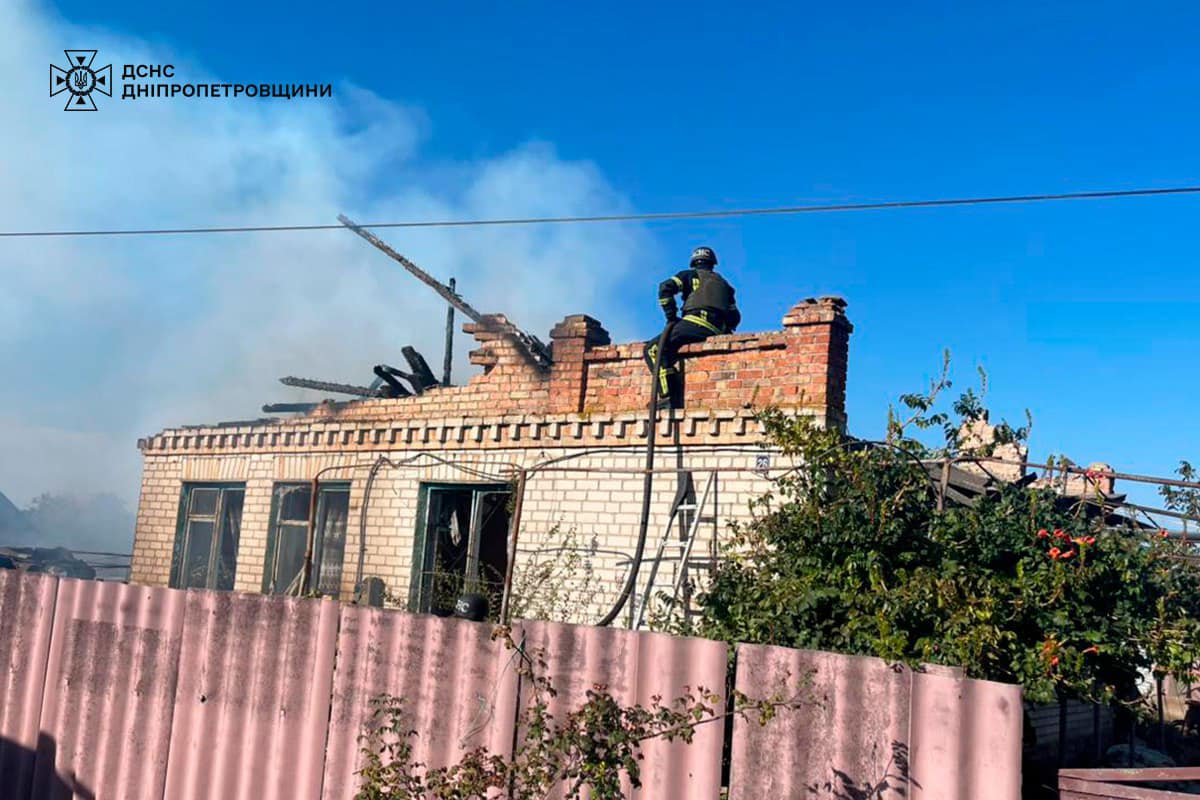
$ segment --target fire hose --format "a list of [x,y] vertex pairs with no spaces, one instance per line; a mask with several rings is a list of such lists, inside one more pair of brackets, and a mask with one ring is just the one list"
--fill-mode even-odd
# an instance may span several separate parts
[[601,626],[608,626],[616,619],[636,587],[637,579],[647,540],[654,469],[654,462],[657,427],[657,418],[661,361],[664,348],[675,322],[670,322],[664,328],[659,338],[653,360],[652,381],[648,413],[649,422],[642,504],[638,537],[631,567],[623,588],[613,607],[609,611],[597,624]]

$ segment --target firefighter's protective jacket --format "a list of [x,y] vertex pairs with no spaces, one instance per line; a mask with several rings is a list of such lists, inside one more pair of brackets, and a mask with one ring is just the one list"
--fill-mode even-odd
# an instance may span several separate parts
[[679,318],[674,295],[681,294],[683,301],[683,319],[699,325],[715,334],[729,333],[735,331],[742,318],[735,302],[735,290],[723,277],[711,269],[692,269],[683,270],[659,285],[659,302],[668,321],[673,322]]

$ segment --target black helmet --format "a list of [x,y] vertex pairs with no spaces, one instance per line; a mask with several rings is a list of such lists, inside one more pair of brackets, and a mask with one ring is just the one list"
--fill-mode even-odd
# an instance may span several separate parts
[[468,593],[460,596],[455,605],[454,616],[473,621],[484,621],[488,613],[488,602],[485,596],[475,593]]
[[710,267],[714,267],[718,264],[718,260],[714,250],[706,246],[701,246],[694,249],[691,256],[690,266],[695,267],[701,265],[706,265]]

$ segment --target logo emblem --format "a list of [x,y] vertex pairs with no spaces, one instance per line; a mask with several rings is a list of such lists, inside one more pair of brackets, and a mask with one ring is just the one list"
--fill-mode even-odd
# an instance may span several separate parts
[[112,97],[112,65],[96,69],[92,67],[98,51],[94,50],[63,50],[67,58],[67,70],[54,65],[50,65],[50,96],[54,97],[64,91],[70,92],[64,111],[96,111],[97,107],[91,95],[93,91],[98,91],[107,96]]

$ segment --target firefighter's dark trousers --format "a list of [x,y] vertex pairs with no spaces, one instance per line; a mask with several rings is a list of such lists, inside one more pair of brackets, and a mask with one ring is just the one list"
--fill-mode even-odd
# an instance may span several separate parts
[[[669,407],[678,409],[684,406],[682,377],[678,369],[678,350],[685,345],[701,341],[717,334],[712,330],[685,318],[673,324],[665,342],[664,351],[661,356],[659,373],[657,377],[660,401],[669,400]],[[654,369],[654,362],[659,336],[645,343],[644,358],[650,371]]]

